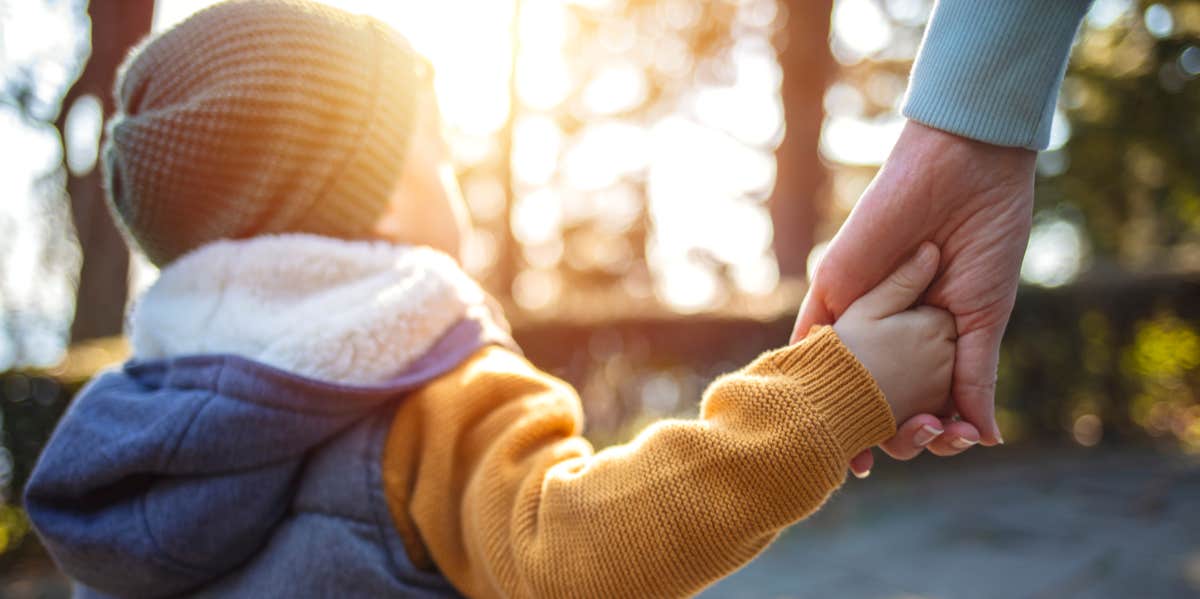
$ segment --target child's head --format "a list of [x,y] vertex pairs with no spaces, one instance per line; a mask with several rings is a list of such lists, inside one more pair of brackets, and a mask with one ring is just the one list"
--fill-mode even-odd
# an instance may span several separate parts
[[130,236],[159,267],[206,243],[224,238],[237,239],[276,233],[310,233],[346,239],[379,239],[432,246],[456,256],[466,218],[441,134],[429,68],[399,34],[375,20],[303,0],[232,0],[206,9],[137,48],[121,68],[116,86],[117,114],[111,119],[104,155],[105,176],[115,213]]

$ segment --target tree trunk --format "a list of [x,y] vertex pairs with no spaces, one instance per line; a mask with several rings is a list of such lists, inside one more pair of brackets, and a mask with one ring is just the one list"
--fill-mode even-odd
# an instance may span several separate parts
[[821,189],[827,175],[820,159],[818,145],[823,117],[823,98],[825,90],[834,75],[835,67],[829,45],[832,0],[780,0],[786,15],[786,22],[775,43],[783,73],[782,98],[787,132],[776,152],[777,168],[776,185],[769,203],[774,229],[774,247],[782,276],[805,277],[807,258],[815,241],[816,228],[824,212]]
[[82,255],[82,263],[77,290],[77,302],[70,336],[71,342],[121,334],[128,291],[129,253],[107,209],[99,165],[86,173],[74,174],[66,166],[66,119],[75,102],[86,95],[94,95],[102,101],[105,122],[115,109],[112,93],[116,70],[130,48],[151,30],[155,0],[93,0],[86,11],[91,23],[91,54],[80,76],[67,92],[55,125],[63,142],[64,167],[67,178],[66,188],[71,203],[72,215]]

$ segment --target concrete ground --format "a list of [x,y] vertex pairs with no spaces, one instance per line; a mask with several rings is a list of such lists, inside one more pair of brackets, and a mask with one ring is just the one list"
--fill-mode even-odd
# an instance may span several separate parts
[[[907,464],[880,460],[871,479],[849,482],[819,514],[787,532],[757,560],[701,595],[705,598],[843,598],[847,599],[988,598],[1153,598],[1200,597],[1200,458],[1158,454],[1148,449],[1006,448],[974,451],[955,459],[923,458]],[[68,587],[43,559],[0,573],[0,598],[65,597]]]
[[1014,449],[979,450],[955,459],[925,458],[911,464],[881,463],[868,481],[851,481],[818,515],[789,530],[755,562],[707,591],[702,597],[827,598],[1087,598],[1200,597],[1200,459],[1156,454],[1150,450]]

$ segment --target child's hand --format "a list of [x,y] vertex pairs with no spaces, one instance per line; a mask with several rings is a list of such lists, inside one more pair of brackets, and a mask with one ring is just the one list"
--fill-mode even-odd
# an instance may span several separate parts
[[912,307],[931,282],[938,267],[939,253],[935,245],[927,243],[921,246],[913,257],[903,264],[884,281],[850,306],[834,324],[835,331],[844,343],[867,368],[883,392],[898,424],[917,414],[942,412],[947,406],[955,357],[956,326],[952,315],[944,310],[929,306]]

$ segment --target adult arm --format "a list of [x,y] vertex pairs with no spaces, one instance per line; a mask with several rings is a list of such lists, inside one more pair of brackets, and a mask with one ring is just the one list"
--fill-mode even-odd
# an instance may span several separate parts
[[[989,445],[1001,442],[994,416],[994,386],[1000,340],[1012,309],[1020,263],[1028,237],[1032,207],[1035,151],[1047,146],[1053,113],[1074,36],[1091,0],[940,0],[935,8],[914,67],[902,112],[910,120],[890,157],[828,249],[798,318],[795,339],[812,325],[832,321],[860,295],[871,288],[922,241],[933,240],[943,247],[943,269],[925,300],[954,312],[960,334],[951,408],[963,416],[963,423],[922,415],[901,424],[898,435],[881,446],[894,457],[908,460],[927,447],[939,455],[957,454],[980,439]],[[869,451],[854,458],[852,468],[858,475],[871,468]],[[930,442],[929,431],[945,431]]]

